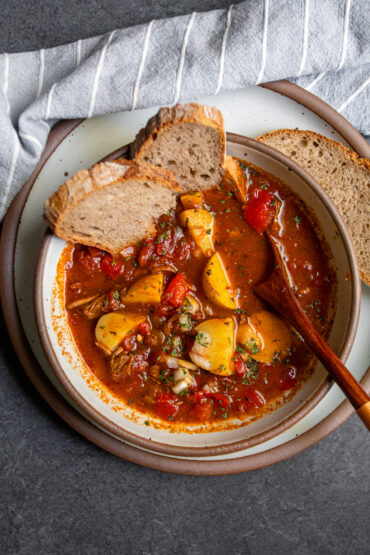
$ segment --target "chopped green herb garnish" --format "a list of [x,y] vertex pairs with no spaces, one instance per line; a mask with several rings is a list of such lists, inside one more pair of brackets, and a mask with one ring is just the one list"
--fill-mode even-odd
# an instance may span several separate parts
[[301,223],[302,219],[300,217],[296,216],[293,218],[296,224],[299,225]]
[[195,340],[196,342],[202,346],[206,347],[210,344],[209,343],[207,335],[202,332],[200,332],[196,335]]
[[260,352],[256,339],[252,338],[247,342],[247,347],[249,351],[253,354],[256,354]]

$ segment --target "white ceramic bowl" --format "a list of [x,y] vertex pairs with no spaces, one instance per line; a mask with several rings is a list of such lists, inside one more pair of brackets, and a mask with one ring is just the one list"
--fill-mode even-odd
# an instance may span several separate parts
[[[217,455],[240,450],[265,441],[280,433],[295,423],[312,409],[328,391],[333,382],[319,363],[314,372],[294,397],[278,408],[260,419],[244,426],[212,432],[203,431],[199,433],[177,432],[173,425],[164,425],[161,420],[139,414],[116,398],[86,367],[76,347],[68,325],[64,302],[64,282],[58,264],[66,243],[48,232],[43,242],[35,278],[35,307],[38,329],[45,352],[56,376],[82,413],[97,425],[116,437],[142,448],[171,455],[186,456]],[[295,163],[275,150],[254,140],[237,135],[228,134],[227,153],[251,162],[284,181],[316,215],[333,256],[333,266],[337,276],[338,285],[335,315],[328,343],[344,362],[347,358],[354,339],[359,317],[361,288],[354,250],[347,231],[338,213],[327,196],[313,179]],[[125,153],[121,148],[119,154]]]

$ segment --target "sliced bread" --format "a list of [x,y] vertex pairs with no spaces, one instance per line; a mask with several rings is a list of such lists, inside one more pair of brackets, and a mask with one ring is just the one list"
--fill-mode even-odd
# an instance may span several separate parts
[[225,134],[222,113],[214,107],[190,103],[182,105],[178,104],[171,108],[161,108],[157,114],[149,120],[145,128],[140,130],[130,148],[130,157],[148,162],[171,170],[184,191],[208,189],[220,183],[224,173],[223,165],[225,158]]
[[155,232],[154,220],[176,206],[176,198],[180,188],[170,171],[144,163],[122,160],[98,163],[89,170],[81,170],[68,180],[45,202],[44,217],[55,234],[69,242],[98,247],[115,255],[119,254],[124,247],[141,240]]
[[361,277],[370,286],[370,238],[369,234],[370,216],[370,159],[362,159],[358,155],[337,142],[314,132],[288,129],[280,129],[258,137],[258,140],[278,150],[295,161],[316,179],[334,203],[350,231],[358,259]]

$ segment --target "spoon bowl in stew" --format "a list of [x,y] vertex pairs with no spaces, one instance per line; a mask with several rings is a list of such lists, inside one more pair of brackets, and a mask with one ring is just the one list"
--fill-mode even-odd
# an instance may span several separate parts
[[[298,384],[294,372],[294,352],[302,352],[302,361],[306,361],[303,347],[293,349],[292,359],[285,355],[283,347],[275,353],[263,343],[252,343],[250,336],[243,340],[240,330],[247,332],[251,314],[260,315],[265,309],[256,298],[245,299],[254,286],[247,281],[262,281],[264,238],[240,232],[237,221],[240,216],[226,198],[223,206],[216,191],[213,197],[206,194],[206,202],[219,206],[219,238],[213,237],[224,265],[238,281],[239,294],[234,307],[229,298],[217,304],[211,275],[203,276],[202,288],[206,291],[207,303],[200,294],[201,303],[208,312],[208,321],[222,318],[233,328],[235,347],[233,362],[241,375],[239,382],[224,373],[223,357],[227,356],[228,348],[221,347],[206,360],[210,372],[194,371],[191,365],[202,365],[209,354],[207,348],[208,327],[201,322],[186,334],[187,345],[193,345],[187,358],[194,385],[181,396],[181,387],[174,393],[177,382],[173,383],[168,379],[178,374],[174,360],[180,358],[178,352],[167,352],[167,365],[174,368],[169,373],[153,370],[153,364],[140,385],[143,393],[141,398],[136,389],[129,395],[130,379],[115,382],[104,373],[104,354],[94,352],[94,331],[96,320],[86,321],[79,327],[79,312],[67,311],[69,276],[64,269],[74,261],[73,249],[50,232],[46,233],[40,254],[35,283],[35,307],[39,334],[59,388],[89,420],[116,437],[144,449],[176,456],[208,456],[234,452],[267,441],[296,423],[322,399],[333,384],[322,365],[303,367],[304,377]],[[249,138],[228,134],[227,153],[245,161],[249,182],[258,184],[257,204],[270,188],[267,173],[286,184],[274,198],[273,210],[281,208],[291,193],[300,207],[300,216],[290,212],[288,205],[276,220],[276,232],[289,227],[291,244],[287,244],[287,252],[295,252],[290,261],[296,277],[316,269],[314,290],[322,297],[315,299],[307,288],[300,288],[301,302],[307,297],[307,311],[327,334],[326,341],[343,362],[347,359],[356,333],[360,304],[360,282],[355,255],[347,230],[333,204],[315,181],[295,163],[271,148]],[[317,250],[326,254],[322,260],[313,255],[312,265],[306,261],[303,245],[307,245],[309,231],[299,234],[304,225],[315,229]],[[325,289],[320,264],[327,264],[332,281],[329,300],[325,298]],[[185,420],[179,421],[168,404],[181,404]],[[146,379],[158,384],[152,388],[161,405],[153,405]],[[126,155],[127,149],[123,148],[106,158],[111,159]],[[259,317],[258,321],[273,322],[276,315]],[[167,286],[171,279],[168,268],[162,268]],[[215,385],[222,388],[223,396],[217,396],[212,389]],[[260,384],[256,395],[255,368],[259,373]],[[260,168],[266,182],[252,174]],[[237,253],[232,255],[232,236],[238,246]],[[138,342],[145,341],[145,325],[143,335],[137,332]],[[247,250],[252,240],[261,247]],[[249,312],[242,308],[246,301],[251,302]],[[195,276],[198,262],[194,259],[192,270]],[[243,252],[246,262],[236,263]],[[137,342],[135,351],[140,353],[142,348]],[[295,334],[285,323],[282,327]],[[280,387],[279,397],[272,394]],[[291,344],[286,334],[280,336]],[[209,263],[219,264],[217,257]],[[222,252],[222,241],[228,244]],[[295,337],[293,343],[298,345],[299,338]],[[202,391],[196,396],[195,387]]]

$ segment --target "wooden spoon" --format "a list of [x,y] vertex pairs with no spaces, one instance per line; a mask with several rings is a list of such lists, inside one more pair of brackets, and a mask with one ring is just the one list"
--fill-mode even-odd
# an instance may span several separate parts
[[267,239],[271,247],[275,261],[274,269],[268,279],[254,287],[255,293],[265,301],[269,303],[285,318],[294,326],[335,381],[341,388],[356,410],[358,415],[370,432],[370,397],[316,330],[304,312],[292,291],[290,284],[289,277],[276,240],[270,234],[266,233]]

